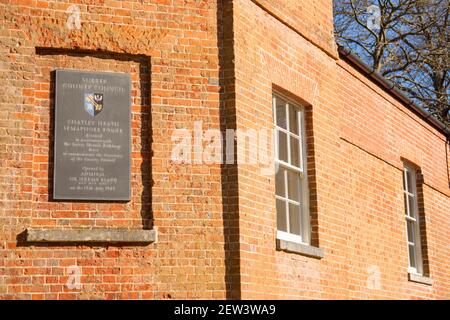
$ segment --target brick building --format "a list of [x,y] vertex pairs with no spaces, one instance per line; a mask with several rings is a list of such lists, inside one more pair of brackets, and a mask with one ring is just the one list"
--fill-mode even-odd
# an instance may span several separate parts
[[[7,0],[0,2],[0,299],[229,299],[450,299],[450,206],[448,129],[424,114],[381,79],[371,74],[352,56],[336,47],[333,37],[332,0],[308,1],[239,0],[69,1]],[[53,199],[55,69],[119,72],[131,74],[131,201],[63,201]],[[222,161],[205,161],[206,132],[222,132],[225,142]],[[174,135],[180,128],[192,133],[192,157],[183,162],[174,161],[173,151],[178,142]],[[251,150],[253,133],[274,131],[266,141],[257,136],[258,153]]]

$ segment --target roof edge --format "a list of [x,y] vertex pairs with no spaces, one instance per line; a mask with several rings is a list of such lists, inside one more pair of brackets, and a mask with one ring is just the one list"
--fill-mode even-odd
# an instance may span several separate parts
[[349,61],[355,65],[364,72],[366,76],[380,85],[390,93],[397,98],[409,108],[417,114],[424,120],[440,131],[445,134],[448,139],[450,136],[450,128],[427,112],[421,107],[414,102],[395,86],[395,84],[385,78],[368,65],[358,57],[349,49],[342,46],[338,44],[338,50],[339,56],[344,58]]

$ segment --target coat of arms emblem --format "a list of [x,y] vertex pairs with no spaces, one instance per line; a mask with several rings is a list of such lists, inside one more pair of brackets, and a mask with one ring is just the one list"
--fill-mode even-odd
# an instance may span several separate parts
[[85,96],[84,103],[84,107],[87,113],[88,112],[91,116],[95,116],[102,111],[103,107],[103,94],[99,93],[85,93],[84,98]]

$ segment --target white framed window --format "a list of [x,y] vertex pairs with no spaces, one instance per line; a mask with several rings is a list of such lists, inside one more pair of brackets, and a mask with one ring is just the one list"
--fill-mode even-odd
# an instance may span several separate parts
[[276,94],[273,97],[274,128],[275,132],[275,170],[277,225],[277,238],[283,240],[306,244],[310,244],[310,227],[309,206],[308,199],[309,195],[306,166],[306,149],[304,115],[304,108],[292,102],[280,95]]
[[407,242],[409,261],[408,271],[414,273],[419,274],[423,274],[423,266],[421,246],[421,242],[417,194],[417,181],[416,170],[412,167],[405,164],[403,172],[404,199],[406,223],[407,225]]

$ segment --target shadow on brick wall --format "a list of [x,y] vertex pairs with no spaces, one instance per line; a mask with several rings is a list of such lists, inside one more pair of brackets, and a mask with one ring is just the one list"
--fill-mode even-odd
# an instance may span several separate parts
[[[237,154],[237,147],[235,142],[234,147],[234,160],[232,164],[222,163],[221,168],[222,190],[222,204],[224,235],[225,269],[226,299],[241,299],[240,255],[239,244],[240,243],[238,181]],[[233,44],[233,5],[231,1],[218,1],[217,16],[217,33],[219,52],[219,74],[220,96],[220,119],[222,135],[225,140],[226,134],[226,129],[236,129],[236,113],[234,57]],[[226,151],[224,147],[223,155],[223,159],[226,159]]]

